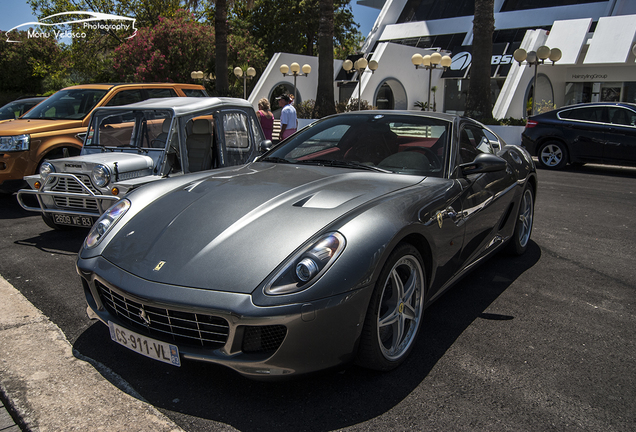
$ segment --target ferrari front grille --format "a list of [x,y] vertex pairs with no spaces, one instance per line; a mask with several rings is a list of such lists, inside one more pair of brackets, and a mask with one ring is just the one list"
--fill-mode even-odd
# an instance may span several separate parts
[[151,306],[134,300],[124,294],[96,281],[102,302],[110,314],[118,318],[132,330],[159,339],[194,346],[210,348],[218,348],[226,343],[229,333],[229,324],[224,318],[216,316],[182,311]]

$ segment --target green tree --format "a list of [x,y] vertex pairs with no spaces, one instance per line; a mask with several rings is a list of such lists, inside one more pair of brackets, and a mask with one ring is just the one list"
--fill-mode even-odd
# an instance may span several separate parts
[[[255,38],[262,42],[267,56],[271,57],[278,52],[284,52],[308,55],[315,55],[319,44],[318,38],[320,23],[320,0],[255,0],[253,8],[249,9],[244,6],[245,0],[236,0],[228,19],[237,26],[248,29]],[[358,25],[354,20],[350,5],[350,0],[333,0],[333,20],[334,24],[333,41],[337,54],[344,56],[358,49],[362,36],[358,30]]]
[[475,12],[473,24],[472,64],[470,72],[470,85],[467,98],[466,115],[470,117],[488,122],[492,120],[492,106],[490,84],[491,76],[492,39],[494,31],[494,0],[475,0]]
[[20,41],[20,43],[9,43],[4,37],[0,41],[0,92],[18,95],[23,94],[42,94],[49,90],[47,84],[54,83],[66,74],[66,69],[68,65],[67,54],[56,42],[53,38],[28,38],[27,31],[17,31],[12,35],[12,39]]
[[334,70],[333,61],[334,49],[333,51],[334,28],[334,12],[333,8],[334,0],[320,0],[319,51],[319,70],[317,94],[315,109],[317,117],[323,117],[331,114],[335,114],[333,83]]

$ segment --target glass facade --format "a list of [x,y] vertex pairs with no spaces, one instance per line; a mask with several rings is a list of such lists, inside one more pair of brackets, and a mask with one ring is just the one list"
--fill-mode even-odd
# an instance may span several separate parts
[[564,105],[568,105],[591,102],[623,102],[636,103],[636,82],[571,82],[566,84]]
[[574,5],[592,3],[608,3],[607,1],[589,0],[506,0],[502,6],[499,12],[507,12],[532,9]]

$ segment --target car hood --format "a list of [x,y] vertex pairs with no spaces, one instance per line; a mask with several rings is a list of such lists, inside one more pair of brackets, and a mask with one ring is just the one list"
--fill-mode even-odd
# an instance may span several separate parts
[[[374,199],[421,182],[423,177],[367,172],[336,168],[259,163],[255,163],[236,169],[228,170],[186,183],[154,200],[128,221],[105,247],[102,256],[117,266],[139,277],[161,283],[242,293],[250,293],[278,266],[297,249],[339,218]],[[135,211],[135,200],[133,196],[131,211]]]
[[26,134],[33,134],[76,128],[82,126],[82,119],[76,120],[56,120],[34,119],[16,119],[0,123],[0,136],[8,136]]
[[122,174],[125,173],[143,171],[143,174],[148,175],[153,166],[153,159],[148,156],[117,151],[113,152],[97,153],[59,159],[48,160],[55,168],[56,172],[75,173],[80,173],[89,174],[94,167],[99,164],[107,166],[112,173],[116,173],[115,164],[117,164],[117,172]]

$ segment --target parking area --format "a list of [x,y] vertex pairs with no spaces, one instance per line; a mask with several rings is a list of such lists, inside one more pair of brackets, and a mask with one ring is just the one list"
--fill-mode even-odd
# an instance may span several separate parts
[[[61,329],[77,356],[99,362],[102,379],[125,383],[138,400],[142,398],[186,431],[209,431],[446,430],[531,431],[542,430],[625,431],[636,430],[636,338],[636,169],[590,165],[557,172],[540,170],[534,230],[528,252],[518,259],[499,254],[474,271],[425,311],[422,331],[412,354],[400,368],[387,374],[373,373],[353,366],[281,383],[262,383],[247,380],[225,368],[186,361],[178,368],[149,360],[112,343],[105,327],[86,318],[84,296],[74,266],[75,256],[87,231],[51,231],[37,215],[22,210],[12,196],[0,196],[0,274]],[[132,431],[136,418],[129,418]]]

